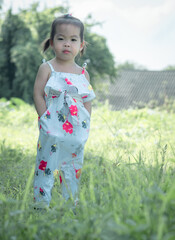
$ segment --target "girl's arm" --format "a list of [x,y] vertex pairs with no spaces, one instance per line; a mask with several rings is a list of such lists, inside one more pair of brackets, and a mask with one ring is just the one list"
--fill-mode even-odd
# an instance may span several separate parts
[[91,101],[87,102],[85,102],[84,105],[85,109],[86,108],[90,115],[91,115],[91,109],[92,109],[91,105]]
[[35,81],[34,85],[33,96],[34,101],[36,110],[40,118],[43,114],[47,109],[44,97],[44,88],[46,84],[50,74],[49,68],[47,63],[43,63],[39,68]]
[[[87,102],[85,102],[84,105],[85,109],[86,108],[90,115],[91,115],[91,111],[92,109],[91,105],[91,101]],[[90,83],[90,78],[88,73],[89,72],[85,71],[85,76]]]

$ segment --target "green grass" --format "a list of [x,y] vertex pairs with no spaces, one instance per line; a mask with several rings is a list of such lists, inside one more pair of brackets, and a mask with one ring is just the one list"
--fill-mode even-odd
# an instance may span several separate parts
[[170,112],[146,109],[132,110],[125,110],[118,112],[110,111],[108,105],[95,107],[92,116],[90,136],[85,149],[85,156],[80,188],[79,203],[75,210],[72,201],[65,202],[61,195],[59,179],[56,179],[50,208],[40,212],[33,209],[33,181],[37,140],[38,136],[37,117],[34,107],[18,101],[18,99],[14,99],[8,103],[4,100],[0,100],[0,162],[1,166],[0,177],[0,239],[21,240],[27,239],[36,240],[54,239],[73,240],[110,240],[132,240],[175,240],[175,181],[174,177],[175,169],[175,115]]

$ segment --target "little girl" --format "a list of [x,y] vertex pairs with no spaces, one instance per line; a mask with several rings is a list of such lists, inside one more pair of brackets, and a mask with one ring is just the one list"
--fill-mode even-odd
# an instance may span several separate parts
[[83,69],[75,63],[75,58],[78,54],[82,55],[85,47],[84,36],[84,27],[82,22],[68,14],[54,19],[51,29],[50,38],[45,41],[43,49],[45,52],[50,46],[53,50],[56,56],[49,61],[41,64],[37,74],[34,86],[34,101],[37,112],[39,116],[38,120],[40,132],[38,142],[35,174],[34,181],[34,198],[40,207],[43,203],[49,206],[51,199],[51,192],[54,182],[54,177],[59,177],[62,188],[63,197],[67,200],[72,196],[76,204],[78,192],[78,187],[83,164],[84,146],[88,138],[90,126],[91,105],[91,101],[95,96],[94,92],[89,82],[89,76],[84,66]]

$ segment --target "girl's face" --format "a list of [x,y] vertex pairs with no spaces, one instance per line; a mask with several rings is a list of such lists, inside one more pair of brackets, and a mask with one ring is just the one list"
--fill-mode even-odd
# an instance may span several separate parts
[[71,24],[61,24],[63,25],[58,25],[56,28],[56,33],[54,37],[53,42],[51,40],[51,45],[55,53],[57,59],[64,61],[73,62],[75,58],[78,54],[83,48],[83,43],[81,43],[80,36],[80,31],[79,27],[75,26]]

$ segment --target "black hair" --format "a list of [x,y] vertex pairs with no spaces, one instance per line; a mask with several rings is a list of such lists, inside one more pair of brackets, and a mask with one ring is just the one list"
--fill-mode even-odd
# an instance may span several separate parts
[[[80,39],[82,44],[84,40],[84,26],[82,22],[77,18],[76,18],[69,14],[67,14],[60,17],[57,17],[52,23],[50,35],[50,38],[46,39],[43,43],[43,52],[45,52],[50,46],[51,40],[52,42],[56,33],[56,26],[58,25],[67,24],[71,24],[80,28]],[[84,46],[80,53],[81,57],[83,55],[85,48],[85,44]]]

